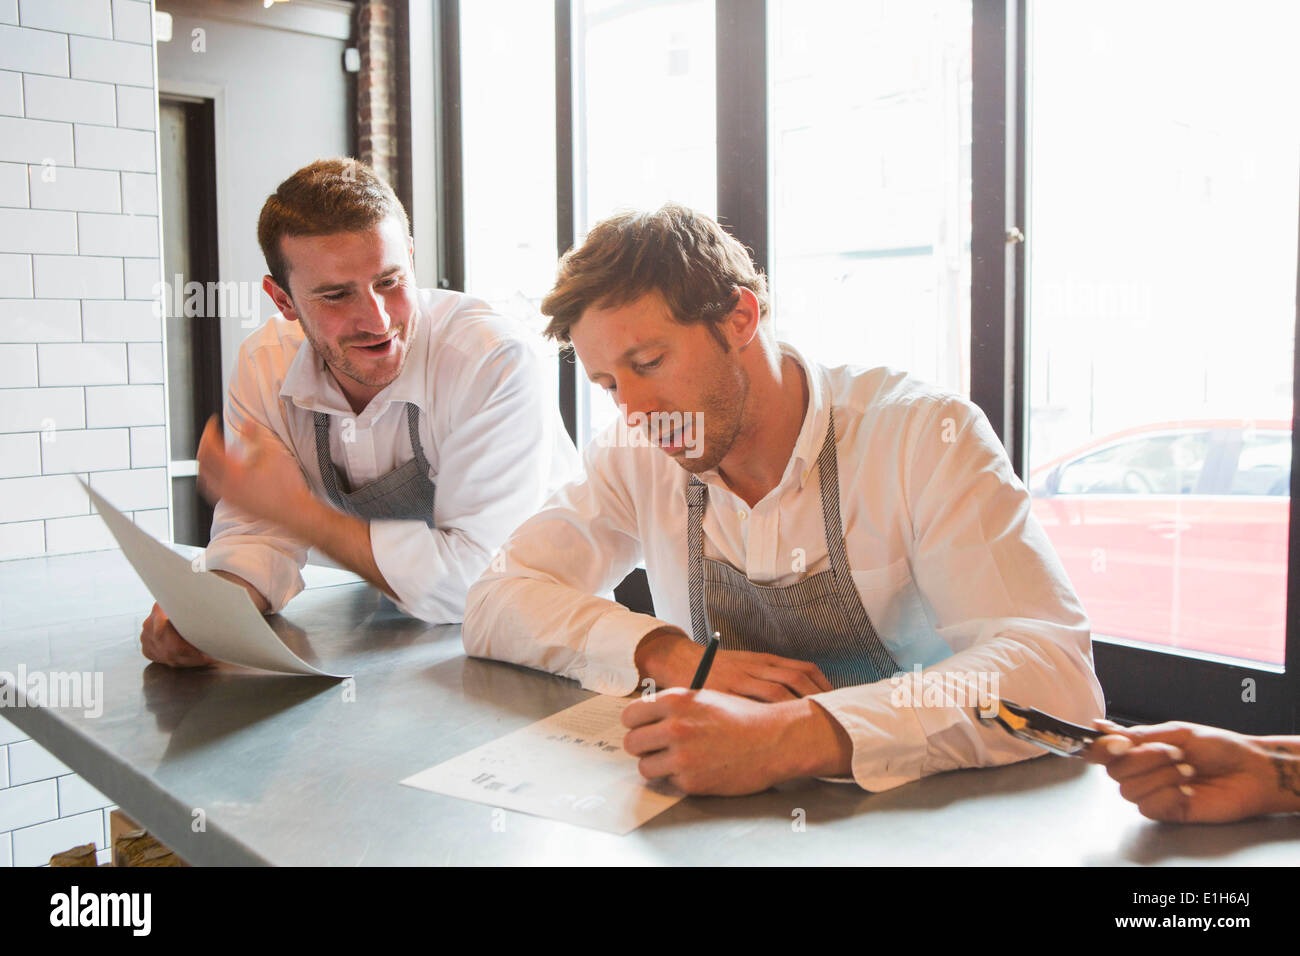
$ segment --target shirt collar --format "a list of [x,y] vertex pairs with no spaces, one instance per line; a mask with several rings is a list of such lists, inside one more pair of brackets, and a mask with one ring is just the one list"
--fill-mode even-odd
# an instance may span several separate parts
[[782,486],[796,475],[800,489],[804,486],[821,452],[828,423],[829,407],[825,404],[821,368],[807,360],[793,345],[782,341],[779,345],[782,355],[789,355],[798,363],[804,374],[808,389],[808,402],[803,421],[791,455],[791,460],[781,482]]
[[[286,373],[279,395],[303,410],[346,416],[354,415],[346,396],[305,335]],[[393,402],[412,403],[425,410],[431,395],[428,385],[428,351],[426,346],[429,323],[421,297],[421,308],[417,313],[416,326],[409,345],[407,359],[398,377],[374,397],[357,417],[358,425],[365,427],[384,414]]]

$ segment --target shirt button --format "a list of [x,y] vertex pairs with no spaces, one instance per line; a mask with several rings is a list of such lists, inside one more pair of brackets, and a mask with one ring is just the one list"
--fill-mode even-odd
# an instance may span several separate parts
[[748,516],[747,512],[742,509],[738,509],[737,514],[740,520],[745,520]]

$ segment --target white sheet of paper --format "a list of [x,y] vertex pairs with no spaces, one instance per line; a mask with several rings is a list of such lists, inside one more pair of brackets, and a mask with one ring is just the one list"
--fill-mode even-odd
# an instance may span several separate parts
[[619,719],[624,708],[635,699],[597,696],[400,781],[403,785],[623,835],[679,802],[684,794],[664,784],[649,784],[637,771],[638,760],[622,749],[625,730]]
[[82,481],[93,503],[126,556],[164,612],[187,641],[218,661],[280,673],[342,678],[348,676],[323,672],[300,658],[281,641],[252,602],[245,589],[212,573],[196,572],[189,561],[142,530]]

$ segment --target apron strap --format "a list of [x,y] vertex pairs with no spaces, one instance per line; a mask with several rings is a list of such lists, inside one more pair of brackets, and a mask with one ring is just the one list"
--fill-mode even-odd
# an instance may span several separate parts
[[428,461],[425,456],[419,434],[419,419],[420,411],[418,406],[413,403],[407,403],[407,419],[410,442],[414,458],[418,462],[423,474],[427,477],[431,469]]
[[[890,676],[900,669],[879,637],[862,603],[851,574],[842,524],[833,410],[830,410],[826,437],[818,458],[819,484],[828,557],[837,597],[853,631],[860,636],[863,651],[876,674],[868,682]],[[688,512],[687,533],[688,563],[688,585],[691,614],[692,640],[706,645],[710,634],[705,595],[703,563],[703,518],[707,503],[707,486],[692,474],[686,487]]]
[[314,430],[318,465],[323,485],[330,501],[338,510],[347,511],[339,484],[337,471],[332,460],[330,446],[330,417],[327,413],[316,411],[313,415]]
[[693,641],[706,645],[710,637],[704,593],[703,552],[703,540],[702,521],[707,502],[707,486],[694,475],[690,475],[687,487],[688,524],[687,528],[688,568],[688,587]]
[[[313,419],[318,465],[324,487],[330,500],[339,510],[348,511],[339,483],[338,472],[332,460],[330,448],[330,415],[316,410],[313,414]],[[427,478],[431,470],[419,436],[419,407],[413,403],[406,403],[406,415],[410,442],[414,458],[418,463],[422,473]]]
[[880,678],[890,676],[900,669],[880,639],[856,589],[849,566],[841,514],[833,409],[829,409],[829,421],[827,435],[818,458],[819,483],[824,521],[824,531],[830,565],[840,602],[855,632],[862,636],[865,652]]

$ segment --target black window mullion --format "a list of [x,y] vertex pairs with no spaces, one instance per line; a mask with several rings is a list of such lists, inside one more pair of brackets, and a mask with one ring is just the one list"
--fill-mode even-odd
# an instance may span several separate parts
[[[576,236],[574,164],[574,113],[573,104],[574,76],[572,0],[555,0],[555,62],[557,254],[561,256],[574,246]],[[559,402],[562,420],[571,440],[578,444],[577,420],[578,382],[574,355],[570,347],[561,352],[559,366]]]
[[436,0],[435,25],[435,46],[439,61],[435,77],[438,87],[435,93],[436,129],[441,142],[437,152],[437,201],[438,287],[464,291],[463,164],[462,151],[459,0]]
[[769,263],[767,40],[767,0],[716,0],[716,146],[718,221],[748,248],[758,269],[766,273]]
[[[1279,723],[1279,727],[1293,733],[1300,732],[1300,626],[1297,622],[1300,617],[1300,536],[1297,532],[1297,499],[1300,495],[1300,480],[1297,476],[1295,464],[1300,458],[1300,436],[1297,432],[1293,412],[1292,433],[1292,455],[1288,536],[1288,568],[1286,634],[1284,656],[1285,682],[1280,689],[1290,703],[1289,714],[1284,715],[1289,722],[1289,727]],[[1293,337],[1293,408],[1300,408],[1300,349],[1295,349],[1295,343],[1300,343],[1300,205],[1297,211],[1297,284],[1295,333]]]
[[1024,0],[974,0],[972,11],[972,158],[971,325],[970,385],[972,401],[982,409],[1010,457],[1014,471],[1023,479],[1026,474],[1023,403],[1024,397],[1025,316],[1023,307],[1024,139]]

